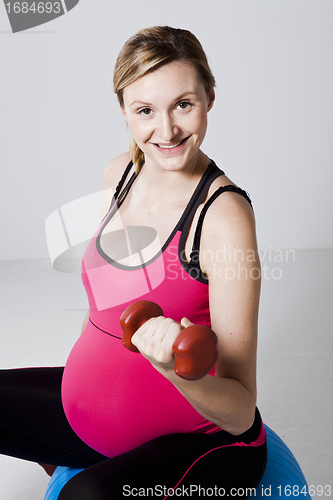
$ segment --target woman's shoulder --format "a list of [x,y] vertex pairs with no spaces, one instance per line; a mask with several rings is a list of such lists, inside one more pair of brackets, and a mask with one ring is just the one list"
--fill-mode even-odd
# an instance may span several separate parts
[[102,189],[105,190],[111,189],[114,192],[127,166],[131,160],[130,152],[126,152],[116,157],[109,162],[106,167],[104,171],[103,176]]
[[[219,176],[213,181],[208,190],[205,202],[206,204],[218,190],[219,195],[215,197],[210,209],[209,208],[210,213],[216,217],[220,217],[223,219],[229,220],[231,216],[253,215],[253,211],[251,205],[244,195],[247,194],[245,190],[236,184],[224,174]],[[232,186],[230,190],[228,190],[228,186]],[[227,187],[226,190],[220,189]]]
[[212,239],[219,243],[227,241],[230,243],[239,243],[242,239],[244,244],[246,240],[248,244],[253,244],[253,239],[255,236],[255,221],[253,209],[246,197],[241,194],[242,190],[226,176],[222,175],[217,178],[211,185],[207,195],[206,202],[211,198],[218,189],[227,186],[234,186],[235,190],[227,191],[220,189],[219,194],[210,205],[205,215],[202,231],[202,235],[203,241],[212,243]]

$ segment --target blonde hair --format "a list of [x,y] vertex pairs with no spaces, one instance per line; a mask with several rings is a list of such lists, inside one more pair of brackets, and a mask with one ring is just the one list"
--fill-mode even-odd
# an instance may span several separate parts
[[[124,106],[123,94],[124,88],[144,76],[171,62],[182,60],[192,64],[205,87],[207,94],[215,87],[215,80],[208,63],[206,55],[198,39],[189,30],[178,29],[167,26],[156,26],[141,30],[126,42],[120,52],[115,65],[113,83],[115,92],[117,96],[120,106]],[[133,137],[130,143],[130,149],[131,157],[137,174],[144,162],[144,154],[137,144]]]

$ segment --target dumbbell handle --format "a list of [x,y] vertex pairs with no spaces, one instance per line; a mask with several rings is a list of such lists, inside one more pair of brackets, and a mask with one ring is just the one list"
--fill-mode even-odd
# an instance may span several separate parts
[[[215,365],[218,355],[216,334],[210,329],[202,325],[192,325],[183,329],[176,339],[172,347],[175,359],[174,371],[179,377],[189,380],[196,380],[200,379],[209,373]],[[135,352],[140,352],[132,343],[131,339],[136,330],[150,318],[155,317],[162,316],[163,312],[162,308],[154,302],[143,300],[131,304],[123,313],[120,318],[120,324],[123,331],[122,342],[125,347]]]

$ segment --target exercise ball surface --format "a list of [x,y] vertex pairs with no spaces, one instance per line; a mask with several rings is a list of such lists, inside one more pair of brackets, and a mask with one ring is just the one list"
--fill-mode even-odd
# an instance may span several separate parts
[[265,472],[257,489],[255,497],[258,499],[291,499],[295,500],[295,496],[300,500],[311,500],[308,490],[308,485],[301,469],[296,459],[287,446],[277,434],[266,425],[267,445],[268,454]]
[[85,469],[70,468],[68,467],[57,467],[54,472],[48,485],[46,493],[44,500],[57,500],[59,494],[64,485],[74,476],[80,472]]

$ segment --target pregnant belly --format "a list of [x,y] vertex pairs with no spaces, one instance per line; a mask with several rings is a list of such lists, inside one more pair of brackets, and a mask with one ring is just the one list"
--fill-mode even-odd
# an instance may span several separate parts
[[62,386],[62,397],[65,414],[72,428],[83,441],[102,454],[111,457],[130,450],[158,436],[176,432],[193,432],[207,423],[191,406],[173,385],[152,367],[145,358],[124,348],[120,339],[115,338],[100,331],[89,322],[85,330],[72,349],[65,367]]

